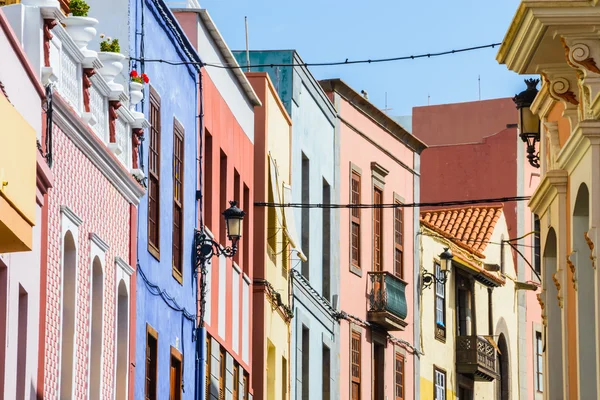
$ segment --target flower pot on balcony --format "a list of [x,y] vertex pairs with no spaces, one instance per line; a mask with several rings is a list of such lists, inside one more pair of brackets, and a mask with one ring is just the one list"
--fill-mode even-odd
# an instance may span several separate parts
[[89,17],[69,16],[63,22],[65,26],[65,29],[74,41],[78,47],[86,57],[96,57],[97,53],[87,48],[88,43],[96,36],[96,31],[95,27],[98,23],[98,20]]
[[111,89],[113,93],[123,91],[123,86],[113,81],[122,70],[123,68],[123,64],[122,62],[125,58],[125,56],[119,53],[109,52],[99,52],[98,55],[99,60],[103,63],[103,67],[98,70],[99,74],[105,79],[108,85]]
[[144,96],[144,91],[143,84],[136,82],[131,81],[133,82],[130,82],[130,91],[129,95],[130,103],[130,107],[132,111],[134,110],[136,105],[141,102]]

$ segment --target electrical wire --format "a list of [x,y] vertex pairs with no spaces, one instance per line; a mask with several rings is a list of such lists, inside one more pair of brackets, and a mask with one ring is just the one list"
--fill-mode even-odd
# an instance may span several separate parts
[[138,59],[135,61],[155,62],[164,63],[170,65],[197,65],[225,69],[234,69],[276,67],[310,67],[333,66],[345,65],[368,64],[380,63],[436,57],[461,53],[491,48],[501,45],[501,42],[484,45],[469,47],[452,50],[414,55],[374,59],[351,60],[347,58],[343,61],[304,63],[276,63],[245,65],[230,65],[196,62],[173,61],[161,59]]
[[515,251],[520,255],[525,262],[530,268],[535,275],[536,275],[540,282],[541,282],[541,278],[537,271],[535,269],[523,254],[515,247],[511,242],[507,241],[505,242]]
[[[504,243],[500,242],[496,242],[485,240],[465,240],[464,242],[471,244],[474,243],[481,243],[486,244],[501,245]],[[460,240],[458,239],[449,237],[441,235],[422,233],[418,232],[417,235],[422,234],[420,235],[431,237],[443,239],[453,240]],[[524,247],[531,248],[535,248],[536,246],[527,245],[523,244],[516,244],[514,245]],[[506,242],[513,241],[516,239],[508,239],[504,241]]]
[[490,203],[516,202],[529,200],[531,196],[517,196],[513,197],[508,197],[468,200],[463,200],[439,202],[405,203],[377,204],[331,204],[309,203],[281,203],[259,202],[255,202],[253,206],[260,207],[302,208],[305,209],[315,208],[328,209],[385,209],[426,207],[447,206],[472,205]]

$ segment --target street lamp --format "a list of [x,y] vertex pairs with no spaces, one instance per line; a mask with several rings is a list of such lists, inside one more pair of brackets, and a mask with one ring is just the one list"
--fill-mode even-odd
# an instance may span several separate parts
[[513,99],[519,112],[519,121],[520,137],[527,145],[527,157],[530,164],[536,168],[540,168],[539,159],[539,150],[537,153],[535,147],[540,141],[540,120],[538,116],[531,111],[530,107],[538,92],[536,87],[540,79],[525,79],[527,89],[516,95]]
[[223,212],[226,226],[227,235],[228,239],[232,242],[231,246],[222,247],[221,245],[212,239],[208,238],[203,230],[197,230],[195,239],[196,241],[197,260],[197,265],[202,266],[214,255],[219,256],[232,257],[236,254],[238,242],[242,235],[243,229],[243,219],[246,213],[238,207],[236,201],[230,201],[230,207]]
[[428,272],[425,269],[422,275],[422,282],[423,280],[422,291],[430,286],[435,282],[442,284],[446,284],[451,267],[453,255],[450,249],[446,247],[443,252],[439,256],[441,261],[440,266],[440,276],[435,276],[437,274]]

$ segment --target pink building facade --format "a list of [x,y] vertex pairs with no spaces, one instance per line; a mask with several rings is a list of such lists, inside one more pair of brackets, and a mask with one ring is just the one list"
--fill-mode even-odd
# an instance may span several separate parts
[[[413,239],[418,229],[419,209],[398,207],[385,209],[354,209],[340,211],[340,380],[340,399],[367,399],[374,398],[405,399],[418,398],[418,357],[414,355],[418,350],[417,331],[418,319],[415,272],[418,256]],[[338,78],[319,82],[338,111],[340,146],[340,203],[363,204],[405,204],[419,201],[419,155],[426,146]]]
[[[421,159],[421,196],[423,202],[433,202],[457,200],[468,200],[532,195],[539,182],[539,170],[528,164],[526,156],[526,146],[519,137],[517,128],[518,116],[515,104],[511,98],[503,98],[482,101],[419,107],[413,108],[413,134],[426,143],[428,147],[423,153]],[[543,332],[541,320],[541,311],[536,295],[539,291],[518,291],[518,326],[519,332],[518,355],[513,355],[511,362],[519,362],[519,396],[524,399],[541,399],[543,395],[543,369],[539,362]],[[506,202],[503,207],[508,230],[509,239],[525,237],[514,243],[525,258],[512,250],[518,280],[539,286],[540,281],[536,273],[540,275],[539,238],[539,225],[526,202]]]

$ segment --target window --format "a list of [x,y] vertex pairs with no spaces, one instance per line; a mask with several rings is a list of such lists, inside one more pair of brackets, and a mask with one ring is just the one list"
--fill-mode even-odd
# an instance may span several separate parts
[[[227,176],[227,168],[228,158],[226,154],[221,150],[220,155],[220,180],[219,201],[218,205],[219,209],[219,214],[223,211],[227,209],[229,206],[227,202],[227,185],[228,181]],[[221,219],[219,224],[220,228],[220,234],[219,238],[221,244],[227,243],[226,236],[226,226],[224,219]]]
[[302,329],[302,400],[310,400],[309,385],[310,369],[310,348],[309,335],[310,331],[307,327],[303,326]]
[[446,400],[446,373],[439,369],[434,367],[434,383],[435,387],[434,396],[434,400]]
[[[534,269],[537,274],[541,276],[541,255],[540,248],[541,244],[540,235],[540,221],[537,215],[534,215],[534,229],[535,233],[534,234]],[[533,279],[538,280],[537,275]]]
[[[234,167],[234,185],[233,189],[234,193],[233,198],[234,201],[238,202],[238,207],[243,207],[244,205],[240,198],[240,176],[237,170]],[[242,243],[239,243],[239,247],[237,252],[234,255],[233,260],[239,267],[240,263],[240,253],[244,252],[246,248],[243,248]],[[244,234],[244,232],[241,233]]]
[[206,364],[205,381],[206,395],[206,399],[210,399],[210,393],[211,371],[211,339],[207,334],[206,341]]
[[226,371],[226,360],[225,351],[223,347],[221,347],[220,350],[220,358],[219,371],[220,369],[219,378],[219,395],[218,399],[221,400],[225,400],[225,393]]
[[356,331],[352,331],[351,346],[351,400],[360,400],[361,396],[361,334]]
[[[360,247],[360,226],[361,208],[351,208],[351,263],[353,267],[360,268],[360,258],[361,254]],[[360,175],[356,172],[352,170],[351,195],[351,204],[356,205],[360,204],[361,200],[360,185],[361,184]]]
[[161,117],[160,98],[151,86],[150,91],[150,127],[148,171],[149,172],[148,183],[148,244],[149,252],[158,258],[160,253],[160,217],[159,213],[160,201],[160,165]]
[[243,381],[243,400],[249,400],[249,378],[248,373],[244,372]]
[[204,158],[204,178],[203,187],[203,191],[202,195],[204,203],[204,216],[206,221],[206,225],[210,228],[214,234],[215,231],[212,222],[213,188],[213,144],[212,135],[205,129]]
[[[309,254],[310,248],[310,209],[306,207],[301,209],[301,223],[302,249],[308,260],[310,260]],[[301,169],[302,177],[302,193],[301,197],[302,203],[306,204],[310,203],[310,160],[302,153],[302,171]],[[307,279],[309,279],[309,262],[302,262],[301,273]]]
[[238,364],[234,362],[233,373],[233,399],[238,399],[239,385],[239,366]]
[[[395,259],[394,272],[397,277],[404,280],[403,257],[403,208],[398,207],[394,209],[394,241],[395,249],[394,255]],[[396,204],[400,204],[400,202],[396,201]]]
[[[441,283],[436,280],[435,287],[435,321],[436,325],[435,330],[436,334],[436,338],[442,339],[445,338],[446,316],[445,284]],[[434,271],[436,278],[440,280],[443,279],[443,273],[440,264],[436,262],[434,266]]]
[[404,400],[404,377],[405,357],[400,352],[396,352],[395,355],[395,400]]
[[287,361],[285,357],[282,357],[282,400],[286,400],[287,398],[288,380],[287,365]]
[[172,249],[172,259],[173,275],[181,284],[183,280],[183,225],[184,221],[183,208],[183,192],[184,188],[183,184],[184,164],[184,129],[175,119],[174,124],[173,147],[173,226]]
[[[248,223],[243,224],[243,236],[241,240],[242,244],[242,248],[246,250],[243,251],[243,270],[247,275],[249,274],[250,260],[250,247],[249,243],[251,235],[250,234],[250,223],[246,222]],[[246,221],[250,221],[253,206],[251,206],[250,199],[250,190],[245,183],[243,186],[243,203],[244,207],[243,209],[246,213],[245,217]]]
[[323,343],[322,352],[322,400],[330,400],[331,396],[331,392],[330,387],[331,380],[330,361],[331,363],[330,349]]
[[146,373],[145,396],[146,400],[157,400],[157,379],[158,347],[158,333],[151,326],[147,324],[146,360],[146,366],[145,375]]
[[181,400],[182,386],[182,354],[178,350],[171,346],[170,374],[170,400]]
[[[322,211],[323,220],[322,225],[322,295],[326,300],[331,301],[330,297],[331,295],[330,277],[331,273],[330,269],[330,254],[331,244],[330,240],[331,236],[331,213],[329,208],[325,208]],[[323,178],[322,200],[322,204],[330,204],[330,186],[327,181]]]
[[[383,271],[382,260],[382,208],[374,208],[373,211],[373,271]],[[383,191],[377,187],[374,187],[373,196],[373,205],[382,205]]]
[[535,347],[536,357],[535,361],[536,375],[535,379],[536,385],[536,390],[539,392],[543,392],[543,355],[542,357],[543,349],[543,344],[541,332],[537,331],[535,333]]

